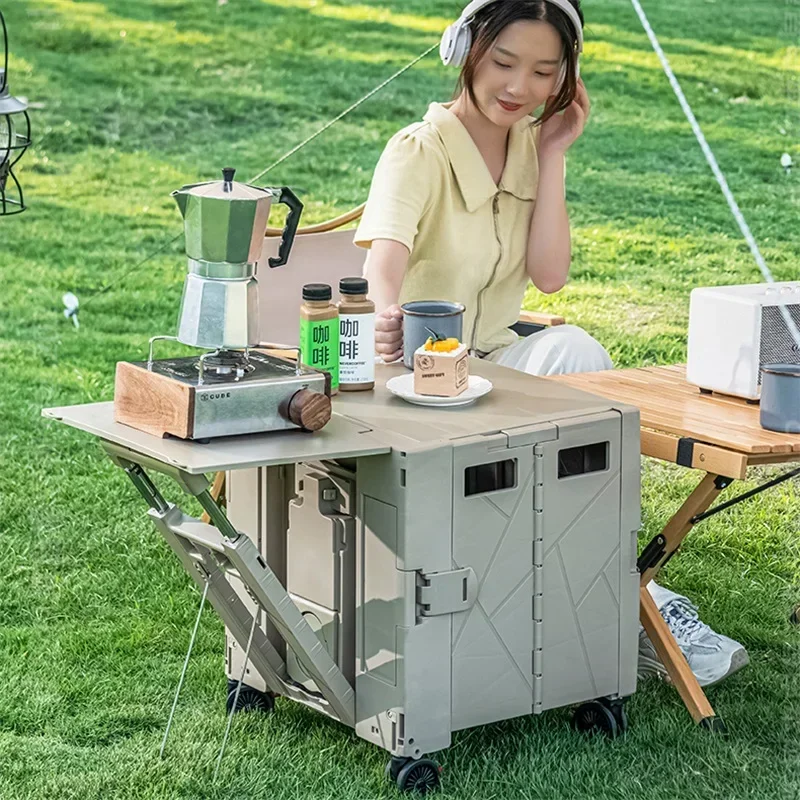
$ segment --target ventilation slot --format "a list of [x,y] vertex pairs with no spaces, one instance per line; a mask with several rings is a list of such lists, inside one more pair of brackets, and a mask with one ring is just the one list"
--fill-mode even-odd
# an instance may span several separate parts
[[608,466],[608,458],[609,442],[603,442],[564,449],[558,452],[558,479],[606,470]]
[[466,497],[506,489],[514,488],[516,484],[516,460],[507,460],[477,465],[466,468],[465,475],[464,493]]

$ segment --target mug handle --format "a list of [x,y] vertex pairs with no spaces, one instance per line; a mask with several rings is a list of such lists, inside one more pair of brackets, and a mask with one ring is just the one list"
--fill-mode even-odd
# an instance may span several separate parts
[[286,264],[291,251],[303,208],[303,204],[288,187],[281,187],[278,203],[286,205],[290,208],[282,235],[278,256],[269,258],[268,263],[270,268],[280,267]]

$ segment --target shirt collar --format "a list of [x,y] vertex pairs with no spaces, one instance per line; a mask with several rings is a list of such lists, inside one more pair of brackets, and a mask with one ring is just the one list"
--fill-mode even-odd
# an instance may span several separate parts
[[431,103],[423,119],[435,127],[445,147],[467,209],[471,213],[489,200],[499,191],[507,191],[519,199],[528,200],[535,199],[538,180],[538,162],[530,118],[524,118],[512,126],[509,137],[507,159],[499,186],[494,183],[484,160],[472,138],[458,117],[449,110],[451,104]]

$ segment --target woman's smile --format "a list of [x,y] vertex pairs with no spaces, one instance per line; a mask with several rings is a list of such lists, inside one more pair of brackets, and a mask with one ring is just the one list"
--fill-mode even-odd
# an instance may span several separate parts
[[498,98],[497,101],[501,108],[508,112],[517,112],[521,107],[522,109],[522,104],[517,104],[504,101]]

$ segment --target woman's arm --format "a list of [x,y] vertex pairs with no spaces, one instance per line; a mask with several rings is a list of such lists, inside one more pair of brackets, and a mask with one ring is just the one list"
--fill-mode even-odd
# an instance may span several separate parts
[[539,180],[537,198],[531,223],[526,259],[526,270],[534,285],[544,293],[553,293],[562,288],[567,280],[571,258],[570,224],[566,207],[564,173],[566,151],[582,134],[591,112],[591,103],[583,80],[579,78],[573,102],[564,112],[554,115],[542,125],[539,132],[538,149]]
[[364,274],[369,284],[369,295],[376,307],[375,336],[376,353],[386,362],[396,361],[403,356],[402,312],[398,305],[401,287],[410,254],[406,246],[393,240],[385,239],[374,239],[365,262]]
[[410,255],[408,248],[397,241],[385,239],[374,239],[367,255],[364,270],[364,276],[369,282],[369,297],[375,303],[376,311],[379,314],[391,306],[397,304],[405,272]]
[[545,293],[558,292],[565,284],[568,276],[571,260],[570,224],[565,201],[564,155],[558,153],[549,158],[539,159],[539,181],[536,201],[531,223],[527,250],[526,269],[531,280],[538,289]]

